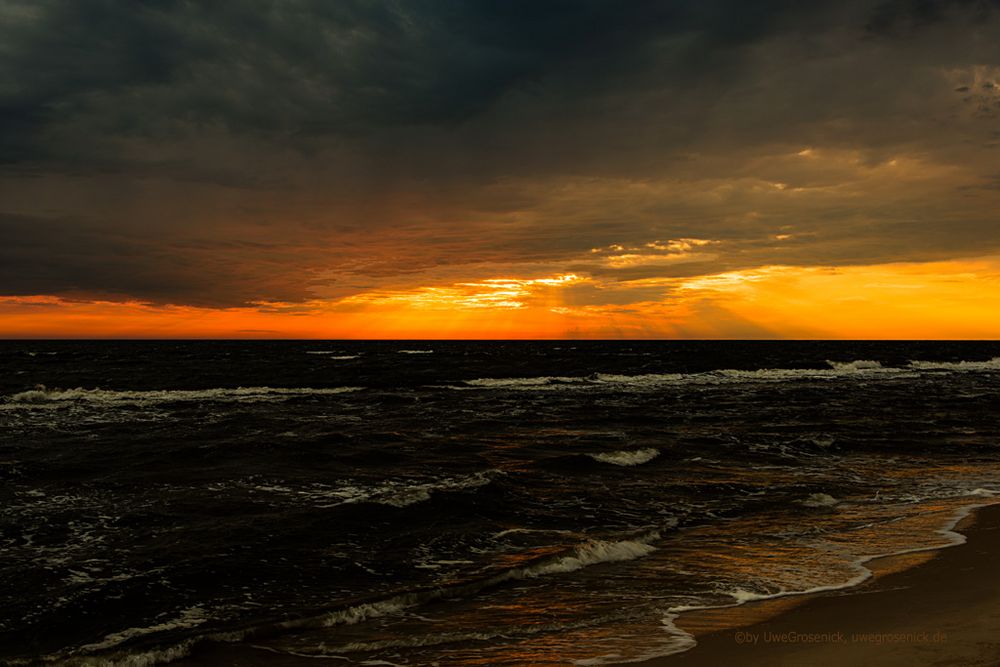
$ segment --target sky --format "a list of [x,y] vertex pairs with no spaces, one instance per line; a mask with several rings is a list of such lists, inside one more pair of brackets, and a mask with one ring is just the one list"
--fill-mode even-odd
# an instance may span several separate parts
[[395,0],[219,0],[0,0],[0,338],[1000,338],[1000,0]]

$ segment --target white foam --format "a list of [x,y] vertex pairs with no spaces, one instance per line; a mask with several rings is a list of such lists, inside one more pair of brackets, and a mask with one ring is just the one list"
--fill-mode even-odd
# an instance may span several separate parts
[[[319,645],[318,652],[308,653],[298,653],[288,652],[294,655],[313,658],[327,655],[360,652],[369,652],[390,649],[425,647],[458,642],[477,641],[487,641],[502,637],[509,637],[504,632],[464,632],[435,635],[410,635],[395,639],[388,639],[368,641],[357,641],[334,647]],[[526,634],[537,634],[544,630],[537,627],[528,628]],[[552,628],[546,625],[546,629],[563,629],[561,628]]]
[[[384,616],[393,615],[433,600],[471,595],[483,589],[510,581],[572,572],[592,565],[633,560],[647,555],[656,549],[650,543],[660,539],[660,534],[654,531],[622,541],[592,540],[578,546],[566,555],[529,566],[504,571],[486,579],[455,587],[431,589],[398,595],[388,599],[360,604],[313,618],[299,619],[279,623],[273,628],[286,630],[341,625],[353,625]],[[241,641],[253,630],[239,633],[220,633],[189,639],[173,647],[143,653],[72,658],[82,664],[112,667],[145,667],[182,658],[188,654],[195,643],[204,639],[220,641]],[[192,607],[181,613],[177,618],[142,628],[132,628],[108,635],[102,641],[82,647],[72,654],[111,649],[133,638],[165,631],[195,627],[208,620],[201,607]],[[676,652],[685,648],[668,651]]]
[[[866,564],[877,559],[914,553],[933,551],[964,544],[968,538],[954,530],[958,523],[976,509],[984,507],[991,503],[969,505],[956,510],[946,523],[935,532],[946,539],[946,543],[904,549],[861,557],[851,563],[856,574],[838,583],[818,585],[801,589],[783,589],[765,593],[738,588],[720,591],[734,600],[731,604],[713,605],[679,605],[669,608],[663,622],[673,624],[673,619],[685,612],[741,606],[749,602],[843,590],[855,587],[871,578],[873,574]],[[689,648],[693,647],[696,643],[693,638]],[[981,495],[974,492],[968,495]],[[994,493],[984,489],[990,495]]]
[[[500,639],[508,641],[515,637],[523,638],[552,633],[566,634],[578,630],[588,631],[592,626],[586,621],[569,622],[521,624],[513,627],[495,626],[481,631],[416,634],[366,641],[355,641],[339,646],[329,646],[322,643],[308,652],[281,650],[266,646],[257,647],[274,652],[311,658],[326,657],[347,658],[344,654],[421,647],[437,646],[459,642],[482,642]],[[576,660],[572,664],[583,665],[619,664],[645,661],[685,650],[694,644],[688,640],[688,635],[678,630],[672,633],[668,625],[666,641],[657,642],[658,646],[651,650],[633,652],[631,656],[624,656],[620,653],[605,653],[599,656]]]
[[620,653],[608,653],[600,656],[596,656],[592,658],[574,660],[573,664],[582,667],[588,667],[600,665],[612,664],[622,657]]
[[880,362],[871,360],[857,360],[845,362],[841,362],[828,360],[827,362],[833,370],[844,372],[869,371],[876,370],[885,370]]
[[[415,633],[365,641],[353,641],[342,645],[332,646],[321,643],[305,651],[280,649],[269,646],[255,646],[261,649],[280,654],[308,658],[329,658],[348,660],[346,654],[449,645],[459,642],[487,642],[498,639],[509,641],[514,638],[524,639],[540,635],[555,633],[565,636],[576,631],[589,631],[592,625],[586,621],[549,623],[541,622],[508,627],[496,626],[480,631],[450,632],[422,634]],[[617,652],[606,652],[594,657],[574,660],[572,664],[584,666],[591,665],[618,664],[642,662],[687,650],[695,644],[690,636],[665,621],[666,636],[645,649],[629,646],[627,655]],[[358,664],[373,664],[367,661]]]
[[400,612],[421,602],[419,594],[412,593],[400,596],[387,600],[357,605],[341,611],[333,612],[324,617],[323,626],[346,625],[352,625],[375,618]]
[[606,453],[593,454],[589,454],[590,457],[600,462],[621,466],[634,466],[646,463],[656,458],[661,452],[655,448],[646,448],[635,450],[625,450]]
[[829,362],[833,367],[826,369],[765,369],[749,370],[727,369],[688,374],[674,373],[629,375],[599,373],[589,376],[550,376],[507,378],[482,378],[464,381],[465,387],[520,390],[557,389],[575,389],[597,386],[611,386],[624,389],[646,389],[676,385],[700,384],[705,385],[778,382],[809,379],[829,380],[872,375],[898,375],[913,374],[913,369],[883,368],[878,362],[866,361],[844,362]]
[[695,375],[673,374],[652,374],[628,375],[606,374],[599,373],[594,376],[594,380],[600,383],[613,384],[619,384],[641,386],[654,386],[666,384],[672,384],[684,382],[686,378],[698,377]]
[[184,610],[174,619],[148,626],[131,628],[107,635],[104,639],[98,642],[80,646],[81,651],[92,652],[104,650],[121,644],[136,637],[179,629],[188,629],[204,623],[210,619],[205,613],[203,607],[197,605]]
[[573,534],[573,531],[557,529],[542,529],[520,528],[511,528],[496,533],[492,536],[495,540],[513,534],[549,533],[554,534]]
[[232,643],[244,640],[249,632],[237,632],[212,633],[187,639],[171,646],[135,653],[123,651],[94,655],[79,655],[83,649],[78,649],[66,654],[42,657],[42,661],[72,667],[78,666],[85,667],[151,667],[155,665],[170,663],[188,656],[195,645],[201,641],[211,641]]
[[334,395],[360,391],[360,387],[312,388],[283,388],[261,387],[217,388],[195,390],[168,390],[122,391],[78,388],[74,389],[49,389],[41,386],[35,389],[14,394],[6,398],[4,405],[9,408],[51,405],[65,405],[77,403],[128,405],[144,405],[171,402],[205,401],[228,402],[254,402],[282,400],[292,396]]
[[649,543],[660,539],[659,532],[652,532],[637,539],[612,542],[597,540],[590,541],[578,547],[570,554],[553,561],[514,570],[512,578],[532,578],[549,574],[572,572],[591,565],[637,559],[652,553],[656,548]]
[[805,380],[880,379],[904,379],[918,376],[921,371],[1000,371],[1000,356],[987,361],[935,362],[911,361],[907,367],[886,367],[874,360],[826,361],[830,368],[804,369],[769,368],[752,370],[726,369],[697,373],[652,373],[632,375],[598,373],[590,376],[549,376],[506,378],[481,378],[463,381],[463,386],[448,387],[452,389],[479,388],[517,390],[569,390],[608,385],[623,389],[647,389],[675,385],[701,385],[766,383]]
[[465,384],[474,387],[497,388],[514,388],[529,387],[534,388],[547,386],[562,383],[577,383],[586,382],[586,378],[582,378],[551,376],[542,376],[540,377],[516,378],[484,378],[465,381]]
[[274,484],[257,484],[251,487],[252,491],[274,494],[294,500],[315,503],[318,508],[329,508],[341,505],[368,502],[401,508],[431,499],[434,492],[462,490],[480,487],[490,483],[496,476],[504,474],[495,468],[463,476],[442,478],[432,481],[390,480],[375,485],[353,484],[338,486],[315,485],[295,488]]
[[[653,531],[629,540],[615,541],[592,540],[576,547],[568,554],[528,566],[507,570],[488,578],[462,586],[433,589],[399,595],[385,600],[361,604],[327,614],[319,619],[319,626],[350,625],[387,615],[398,613],[433,600],[470,595],[487,588],[506,582],[572,572],[596,564],[633,560],[647,555],[656,549],[650,544],[660,539],[660,533]],[[279,624],[284,628],[299,628],[317,625],[315,619],[302,619]]]
[[80,664],[89,667],[151,667],[155,665],[170,663],[190,655],[191,650],[195,643],[195,640],[188,640],[170,647],[138,653],[96,658],[86,658],[81,661],[73,661],[69,664]]
[[656,648],[648,649],[630,657],[626,657],[616,653],[610,653],[585,659],[574,660],[573,664],[582,667],[591,667],[601,665],[609,665],[643,663],[687,651],[694,647],[697,643],[693,636],[675,625],[673,621],[679,614],[669,611],[660,619],[667,637]]
[[993,357],[992,359],[984,361],[935,362],[933,361],[910,361],[909,366],[914,369],[923,370],[969,371],[1000,371],[1000,357]]
[[462,490],[480,487],[488,484],[498,475],[503,473],[497,470],[487,470],[460,477],[439,479],[433,482],[415,483],[389,483],[372,488],[362,490],[357,496],[350,498],[345,502],[359,502],[368,501],[395,507],[404,507],[428,500],[434,492]]
[[363,355],[359,354],[348,355],[340,354],[335,351],[330,351],[314,350],[312,351],[306,351],[307,354],[328,356],[330,360],[348,360],[360,358]]
[[824,493],[815,493],[810,495],[805,499],[799,501],[800,504],[806,507],[816,508],[827,507],[831,507],[837,505],[840,501],[832,496]]
[[415,350],[408,349],[404,350],[398,350],[397,353],[404,354],[431,354],[435,352],[432,350]]

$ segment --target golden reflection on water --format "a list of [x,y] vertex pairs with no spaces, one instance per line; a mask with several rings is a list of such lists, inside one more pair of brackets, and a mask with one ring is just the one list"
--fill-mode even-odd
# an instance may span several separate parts
[[[883,509],[886,519],[876,525],[867,525],[854,530],[825,536],[824,540],[840,547],[842,556],[852,556],[858,560],[896,551],[924,549],[880,557],[861,565],[873,576],[862,584],[864,588],[876,586],[879,578],[926,563],[940,553],[935,549],[960,543],[963,539],[947,528],[973,499],[967,496],[912,505],[903,517],[895,521],[887,508]],[[675,623],[679,628],[695,636],[753,625],[788,611],[808,601],[812,596],[795,595],[750,602],[743,605],[691,611],[681,615]],[[780,548],[762,556],[751,549],[736,549],[715,561],[733,572],[756,570],[770,561],[795,555],[796,549]],[[842,577],[856,576],[864,571],[850,562],[836,563],[827,563],[830,574],[838,573]],[[852,513],[872,521],[871,506],[866,513],[860,507],[846,507],[840,517],[850,520]],[[973,523],[975,514],[971,514],[959,521],[956,530]],[[1000,500],[985,498],[980,503],[985,505],[998,504]],[[955,471],[968,474],[967,467],[954,466]],[[844,594],[841,590],[829,594]],[[837,578],[830,576],[831,583]]]
[[[738,601],[864,581],[871,570],[881,575],[907,568],[933,557],[933,552],[908,553],[867,563],[874,556],[916,549],[930,549],[953,544],[961,539],[947,530],[964,507],[999,502],[986,497],[958,497],[911,503],[888,499],[893,488],[910,488],[909,478],[929,475],[911,460],[906,468],[892,469],[883,462],[878,472],[888,491],[874,498],[857,498],[828,507],[813,507],[805,521],[802,506],[775,509],[666,533],[654,552],[638,560],[597,565],[570,572],[509,581],[464,598],[426,604],[407,617],[386,618],[350,627],[333,627],[269,641],[270,648],[328,657],[349,655],[356,663],[373,659],[448,667],[471,666],[560,665],[601,657],[615,663],[668,653],[690,645],[691,636],[753,624],[802,604],[809,596],[793,595],[735,605]],[[496,555],[496,563],[504,570],[523,567],[561,552],[555,546]],[[989,471],[980,466],[952,465],[933,471],[945,489],[952,479],[1000,477],[1000,467]],[[731,470],[710,471],[711,484],[723,479],[736,483],[775,481],[775,471]],[[718,608],[684,612],[670,624],[670,609],[687,605],[714,605]],[[411,645],[378,650],[379,643],[401,641]]]

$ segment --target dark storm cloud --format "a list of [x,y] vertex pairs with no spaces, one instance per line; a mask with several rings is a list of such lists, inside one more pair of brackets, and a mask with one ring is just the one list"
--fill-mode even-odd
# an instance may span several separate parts
[[302,297],[301,277],[270,259],[279,256],[308,257],[309,248],[259,243],[239,239],[211,240],[168,238],[156,230],[123,229],[88,219],[9,215],[0,214],[0,296],[24,296],[53,294],[112,300],[139,300],[170,304],[221,307],[250,302],[292,300]]
[[[985,179],[996,170],[982,148],[996,141],[999,0],[799,2],[775,0],[585,0],[225,1],[0,0],[0,236],[0,292],[7,294],[76,293],[225,306],[259,300],[305,300],[320,286],[325,294],[340,293],[390,277],[479,263],[562,262],[625,278],[737,268],[772,263],[847,263],[929,258],[998,248]],[[581,263],[590,248],[684,237],[720,239],[710,263],[620,269]],[[915,156],[903,180],[883,174],[885,167],[899,152]],[[794,153],[810,145],[831,149],[808,165]],[[771,237],[787,227],[796,238],[778,247]],[[920,170],[936,170],[938,181],[920,181]]]
[[[203,3],[173,2],[116,2],[109,0],[55,0],[27,3],[8,0],[0,6],[5,15],[2,74],[7,83],[0,99],[5,161],[73,157],[74,144],[58,145],[45,132],[48,127],[100,112],[95,128],[109,134],[168,137],[187,126],[218,125],[234,132],[277,134],[285,138],[370,131],[386,125],[456,124],[486,109],[512,87],[539,84],[548,73],[568,65],[578,67],[591,87],[645,65],[660,41],[675,35],[692,35],[691,55],[703,55],[757,38],[780,25],[796,2],[677,2],[585,0],[514,0],[507,2],[432,1],[386,2],[300,0]],[[695,57],[685,65],[699,66]]]
[[922,27],[953,18],[955,14],[961,12],[971,16],[975,21],[989,21],[992,12],[1000,7],[1000,1],[996,0],[889,0],[880,4],[875,8],[867,25],[868,29],[875,33],[898,33],[918,30]]

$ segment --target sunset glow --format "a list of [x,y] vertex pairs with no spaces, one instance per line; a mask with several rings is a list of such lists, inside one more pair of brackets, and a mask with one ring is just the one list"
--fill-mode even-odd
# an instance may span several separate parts
[[[250,6],[107,9],[97,3],[0,3],[5,88],[0,101],[0,337],[630,338],[1000,338],[995,268],[1000,252],[1000,179],[997,172],[1000,65],[997,13],[951,2],[938,13],[899,6],[816,4],[788,10],[742,3],[645,5],[596,2],[587,9],[545,4],[516,10],[503,3],[460,3],[451,10],[395,4],[331,8],[294,0],[261,18]],[[260,25],[253,49],[232,52],[248,25]]]
[[[499,278],[398,290],[365,292],[336,300],[313,300],[301,303],[260,303],[240,308],[205,308],[48,297],[8,297],[0,300],[0,326],[12,337],[64,337],[69,336],[163,338],[441,338],[857,338],[886,339],[910,337],[986,339],[1000,329],[1000,256],[963,261],[848,267],[772,266],[686,278],[650,278],[624,284],[569,274],[530,278]],[[617,303],[631,290],[641,297],[628,303]]]

